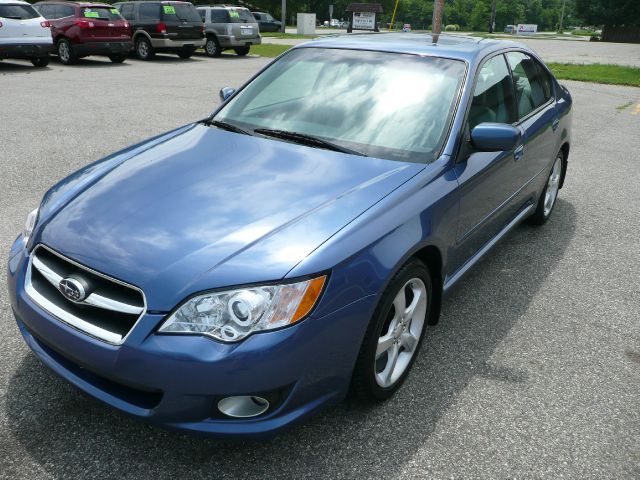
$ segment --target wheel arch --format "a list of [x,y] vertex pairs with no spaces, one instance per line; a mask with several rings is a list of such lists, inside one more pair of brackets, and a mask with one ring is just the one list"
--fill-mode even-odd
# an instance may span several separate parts
[[427,320],[429,325],[434,325],[438,323],[439,319],[442,300],[443,284],[442,265],[443,267],[442,255],[438,247],[434,245],[428,245],[413,253],[412,258],[416,258],[426,264],[431,274],[431,278],[433,290],[432,304],[430,310],[429,318]]
[[570,147],[569,142],[564,142],[560,149],[560,150],[563,154],[562,171],[559,188],[562,188],[563,186],[566,175],[567,170]]
[[144,36],[145,37],[151,42],[151,37],[146,31],[142,30],[139,30],[135,31],[132,37],[132,40],[134,44],[140,36]]

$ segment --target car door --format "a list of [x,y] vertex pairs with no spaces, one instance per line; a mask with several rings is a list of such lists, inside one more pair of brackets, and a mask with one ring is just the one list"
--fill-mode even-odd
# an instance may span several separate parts
[[560,133],[557,129],[559,121],[555,106],[553,84],[545,68],[535,59],[531,56],[519,51],[513,51],[506,54],[514,81],[518,114],[518,122],[523,132],[524,156],[521,169],[522,180],[525,184],[531,181],[539,174],[550,166],[555,157]]
[[516,120],[514,88],[510,73],[504,55],[499,54],[485,60],[478,70],[475,81],[472,101],[467,113],[466,137],[457,158],[455,169],[459,184],[460,201],[457,234],[458,251],[461,263],[467,260],[500,231],[517,210],[514,199],[521,186],[521,177],[518,173],[522,152],[522,145],[517,145],[512,151],[481,152],[475,151],[469,141],[469,135],[473,128],[481,123],[490,122],[509,124],[515,124]]

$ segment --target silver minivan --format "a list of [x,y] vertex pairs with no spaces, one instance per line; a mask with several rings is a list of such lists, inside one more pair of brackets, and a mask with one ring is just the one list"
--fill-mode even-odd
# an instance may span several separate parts
[[236,6],[214,6],[198,7],[197,9],[205,25],[205,32],[206,38],[205,51],[208,56],[219,56],[224,50],[233,49],[237,55],[243,56],[249,53],[251,45],[257,45],[261,43],[261,38],[256,20],[248,9]]

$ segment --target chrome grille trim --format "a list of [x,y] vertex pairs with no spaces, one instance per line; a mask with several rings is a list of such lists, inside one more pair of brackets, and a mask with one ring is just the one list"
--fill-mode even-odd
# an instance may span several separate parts
[[[29,297],[41,307],[63,322],[93,337],[114,345],[122,344],[146,312],[147,307],[145,293],[139,288],[106,275],[89,268],[62,255],[42,244],[38,244],[31,253],[25,279],[25,290]],[[131,304],[93,292],[81,302],[72,302],[78,305],[84,305],[109,312],[128,315],[138,315],[124,335],[98,326],[78,316],[56,304],[44,295],[34,286],[32,274],[35,270],[59,292],[59,283],[65,277],[57,272],[53,266],[46,263],[39,257],[38,252],[43,249],[79,270],[84,271],[121,287],[125,287],[139,293],[142,302],[142,306]],[[69,302],[71,301],[60,293],[61,298]]]

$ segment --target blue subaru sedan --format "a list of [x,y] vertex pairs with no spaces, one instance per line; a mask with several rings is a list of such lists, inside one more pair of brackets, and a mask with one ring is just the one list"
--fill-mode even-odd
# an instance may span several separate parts
[[208,118],[148,140],[93,163],[51,187],[9,252],[8,274],[11,305],[25,342],[46,365],[82,390],[125,413],[168,428],[223,437],[265,436],[279,431],[352,394],[366,403],[386,400],[399,389],[408,376],[429,326],[438,321],[442,298],[483,255],[522,220],[541,226],[550,218],[566,173],[571,140],[571,96],[532,51],[517,43],[441,35],[365,34],[327,38],[300,45],[279,57],[238,90],[222,89],[222,105]]

